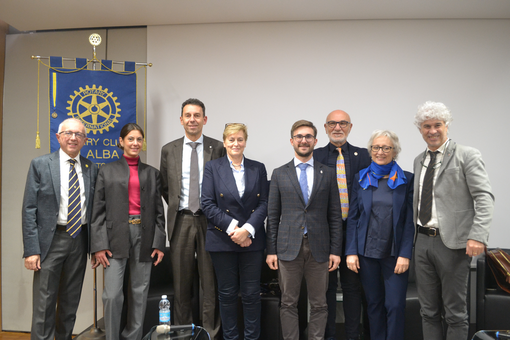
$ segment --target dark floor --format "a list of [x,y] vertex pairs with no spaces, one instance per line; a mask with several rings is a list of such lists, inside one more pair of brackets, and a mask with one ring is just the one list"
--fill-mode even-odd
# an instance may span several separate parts
[[[336,339],[339,340],[346,340],[344,326],[344,324],[337,323],[336,326]],[[468,339],[471,339],[476,331],[476,325],[474,324],[470,324],[469,335]],[[363,337],[362,336],[362,340],[370,340],[370,337],[371,336],[367,335]],[[405,339],[408,340],[415,340],[413,339]],[[305,339],[299,339],[302,340],[307,340]]]

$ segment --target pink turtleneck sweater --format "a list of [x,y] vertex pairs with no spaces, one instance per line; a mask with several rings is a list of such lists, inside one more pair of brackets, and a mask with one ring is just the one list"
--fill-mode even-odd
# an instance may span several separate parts
[[138,167],[139,157],[136,158],[132,158],[124,156],[129,166],[129,171],[130,171],[128,187],[129,201],[129,215],[140,215],[141,211],[140,206],[141,206],[140,201],[140,185],[138,173]]

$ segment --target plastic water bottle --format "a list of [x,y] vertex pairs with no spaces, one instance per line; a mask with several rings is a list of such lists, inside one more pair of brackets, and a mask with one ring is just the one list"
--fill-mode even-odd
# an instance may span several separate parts
[[168,299],[167,300],[167,295],[162,295],[162,298],[159,304],[159,321],[160,325],[166,325],[170,326],[170,303]]

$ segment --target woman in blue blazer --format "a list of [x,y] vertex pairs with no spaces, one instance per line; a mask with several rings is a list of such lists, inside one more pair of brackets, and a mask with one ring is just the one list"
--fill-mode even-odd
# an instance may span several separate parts
[[360,273],[360,277],[367,299],[371,340],[403,340],[407,283],[409,263],[412,255],[414,233],[413,216],[413,174],[402,170],[395,161],[401,149],[397,135],[390,131],[377,130],[373,133],[367,146],[371,153],[372,161],[370,166],[356,174],[352,189],[346,236],[346,262],[349,269]]
[[242,298],[244,317],[244,340],[259,340],[261,311],[260,292],[260,281],[261,269],[264,258],[265,236],[264,222],[267,214],[268,184],[265,166],[261,163],[245,158],[243,154],[248,136],[246,125],[236,123],[226,125],[223,135],[227,156],[207,162],[204,169],[202,188],[202,209],[208,220],[205,247],[210,252],[218,283],[218,293],[224,340],[240,339],[237,324],[237,298],[240,289]]

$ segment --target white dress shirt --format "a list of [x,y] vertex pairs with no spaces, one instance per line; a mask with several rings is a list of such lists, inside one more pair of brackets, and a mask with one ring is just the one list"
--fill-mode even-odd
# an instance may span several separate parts
[[[241,170],[236,170],[231,159],[228,156],[230,166],[232,170],[238,191],[240,197],[242,198],[244,194],[245,188],[245,179],[244,156],[241,165]],[[255,230],[253,226],[249,223],[245,223],[241,228],[247,230],[250,234],[252,238],[255,238]],[[239,220],[233,219],[230,224],[226,231],[227,235],[234,231],[236,226],[238,226]]]
[[[314,178],[314,161],[312,156],[306,163],[310,165],[306,168],[307,181],[308,185],[308,198],[309,200],[312,191]],[[301,169],[297,166],[302,163],[298,158],[294,157],[294,163],[298,180],[298,182],[301,174]]]
[[[69,174],[70,164],[69,160],[73,159],[61,149],[59,149],[60,173],[60,203],[57,224],[67,226],[68,214],[68,204]],[[82,169],[79,155],[75,158],[76,162],[75,167],[79,182],[80,188],[81,210],[81,215],[82,225],[87,223],[85,190]]]
[[[179,210],[188,209],[189,199],[190,169],[191,157],[192,151],[192,147],[188,143],[193,142],[185,136],[184,137],[183,149],[182,156],[182,165],[181,186],[180,201],[179,206]],[[199,143],[196,148],[197,153],[198,157],[199,179],[199,199],[201,196],[202,185],[203,175],[204,159],[203,152],[203,135],[201,135],[199,139],[194,142]]]
[[[420,214],[421,196],[423,184],[424,179],[427,168],[430,162],[430,155],[428,151],[433,151],[427,148],[425,157],[422,161],[422,169],[420,177],[419,187],[418,204],[418,214],[417,223],[424,227],[429,227],[438,228],[438,220],[436,210],[436,205],[434,191],[433,189],[432,193],[432,205],[431,218],[429,222],[425,225],[422,224],[419,218]],[[440,167],[444,157],[444,153],[450,140],[451,139],[447,139],[447,141],[440,146],[436,151],[439,151],[436,155],[436,165],[434,171],[433,185],[435,185],[438,173],[438,170]]]

